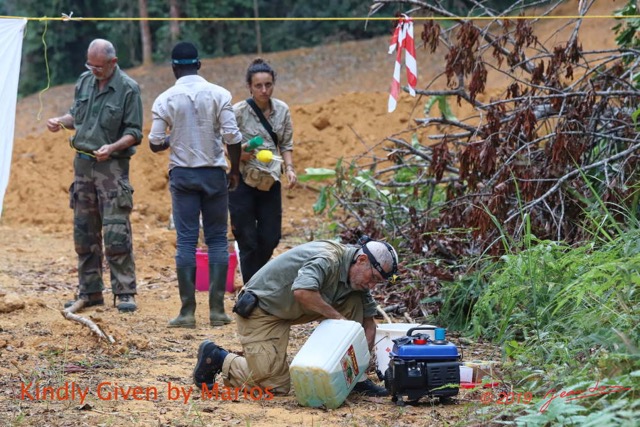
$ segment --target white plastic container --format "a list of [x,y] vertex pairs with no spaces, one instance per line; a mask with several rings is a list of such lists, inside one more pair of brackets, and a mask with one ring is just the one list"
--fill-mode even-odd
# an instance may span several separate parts
[[465,366],[461,364],[459,370],[460,368],[460,382],[463,383],[471,383],[473,379],[473,368],[466,366]]
[[[386,323],[382,324],[378,324],[376,332],[375,343],[376,364],[378,371],[379,369],[383,375],[388,368],[390,358],[389,355],[393,348],[393,339],[405,336],[408,330],[415,327],[436,328],[436,326],[424,324],[408,323]],[[427,334],[433,341],[435,338],[435,333],[433,329],[417,331],[416,332]]]
[[363,327],[355,321],[327,319],[321,322],[295,357],[290,366],[290,372],[291,380],[297,400],[301,406],[319,407],[324,406],[330,409],[338,408],[342,404],[357,382],[364,377],[370,361],[370,355]]

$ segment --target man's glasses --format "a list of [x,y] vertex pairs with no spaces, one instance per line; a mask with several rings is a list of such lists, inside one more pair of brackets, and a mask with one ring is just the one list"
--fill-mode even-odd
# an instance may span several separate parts
[[95,66],[91,65],[87,62],[84,64],[87,69],[93,72],[96,72],[101,73],[105,69],[108,64],[106,64],[103,66]]
[[93,66],[87,63],[85,63],[85,67],[89,70],[93,72],[102,72],[104,68],[105,67],[99,67]]

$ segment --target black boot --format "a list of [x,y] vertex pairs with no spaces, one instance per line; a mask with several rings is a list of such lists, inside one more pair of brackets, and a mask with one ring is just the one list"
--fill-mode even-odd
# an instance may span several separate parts
[[215,376],[221,372],[223,363],[225,358],[229,353],[209,340],[205,340],[199,345],[196,364],[193,373],[193,380],[195,385],[202,388],[202,385],[206,385],[209,389],[213,388],[213,384],[215,381]]
[[231,323],[231,319],[225,314],[224,307],[224,297],[226,286],[228,264],[209,264],[209,292],[210,324],[212,326],[222,326]]
[[181,302],[182,303],[179,315],[175,318],[169,321],[167,326],[171,328],[195,328],[196,324],[195,319],[196,302],[195,295],[195,289],[196,267],[182,267],[177,269],[177,274],[179,291]]
[[388,396],[388,391],[384,388],[377,385],[370,379],[367,379],[363,381],[356,384],[352,391],[356,393],[371,397],[381,397]]

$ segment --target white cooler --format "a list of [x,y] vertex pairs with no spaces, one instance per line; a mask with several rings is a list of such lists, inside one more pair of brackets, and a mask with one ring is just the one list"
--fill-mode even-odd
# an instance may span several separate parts
[[330,409],[335,409],[342,404],[357,382],[365,376],[370,360],[370,355],[363,327],[355,321],[327,319],[321,322],[295,357],[290,366],[290,375],[296,398],[300,405],[314,407],[324,406]]

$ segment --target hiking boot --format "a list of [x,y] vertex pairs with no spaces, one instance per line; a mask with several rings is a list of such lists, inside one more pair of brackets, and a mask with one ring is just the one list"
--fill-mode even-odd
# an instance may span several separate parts
[[121,295],[117,295],[118,303],[116,307],[120,313],[134,312],[138,308],[135,302],[135,298],[133,294],[123,294]]
[[212,388],[215,381],[215,376],[221,372],[223,363],[225,358],[229,353],[209,340],[205,340],[199,345],[197,356],[197,361],[193,373],[193,378],[194,384],[200,387],[205,383],[208,388]]
[[353,392],[366,396],[373,397],[384,397],[389,395],[388,391],[384,388],[373,383],[373,381],[369,379],[364,380],[366,381],[358,382],[353,389]]
[[94,306],[104,305],[104,301],[103,296],[101,291],[96,293],[86,294],[80,294],[75,301],[67,301],[64,305],[65,311],[70,312],[76,312],[80,311],[85,308],[89,307]]

